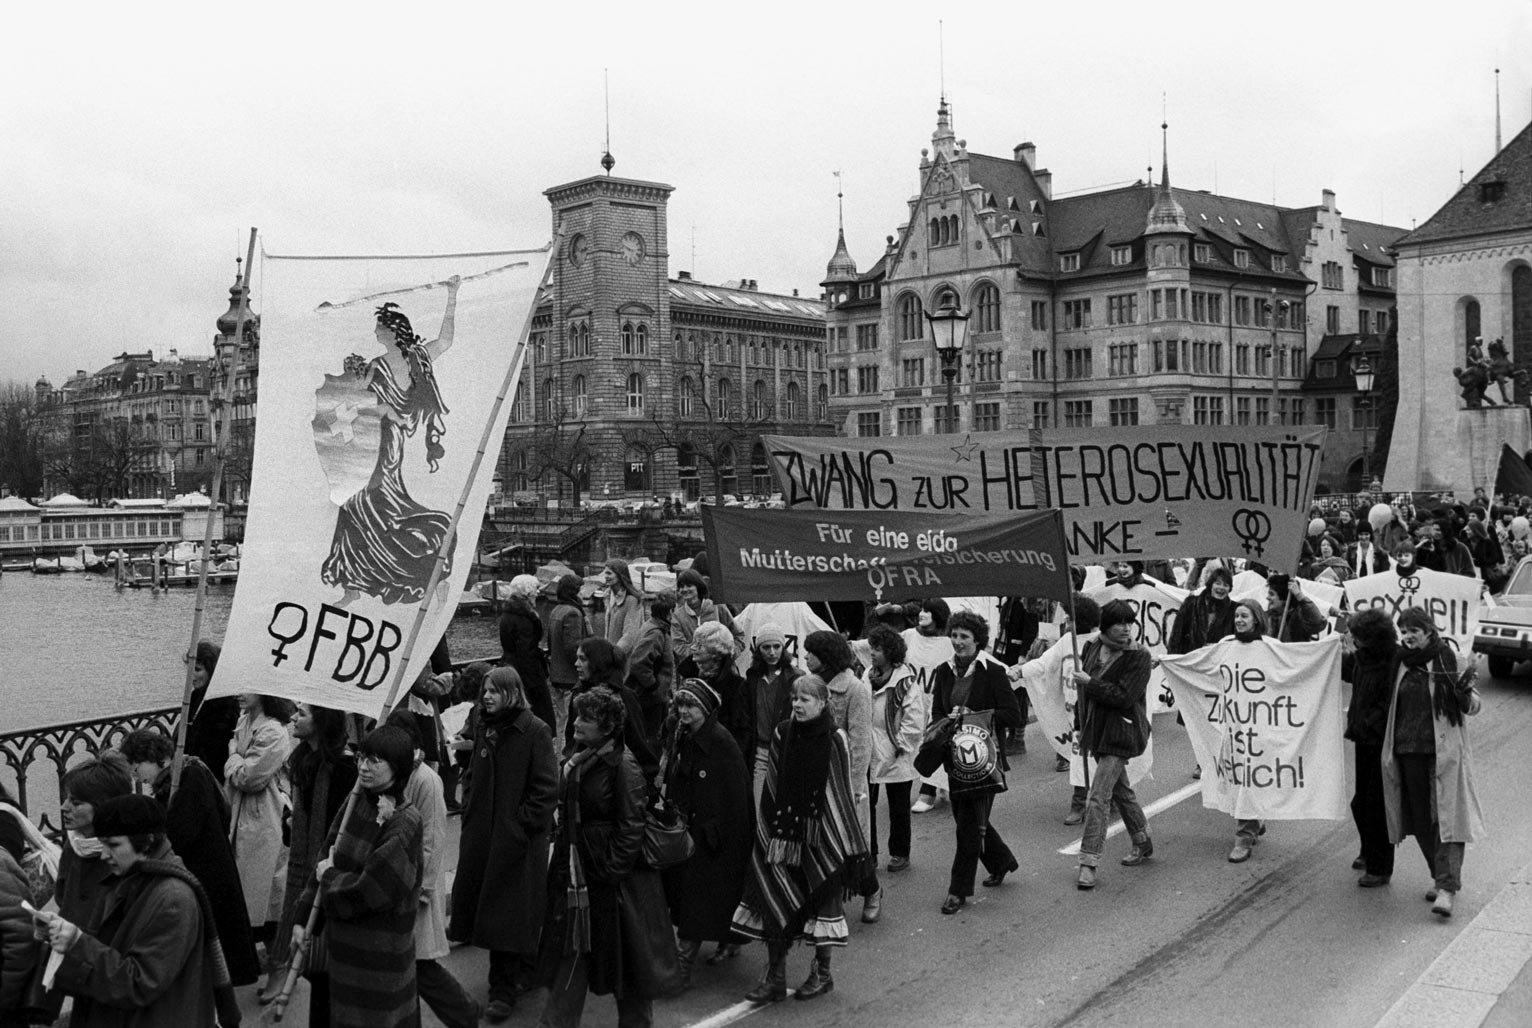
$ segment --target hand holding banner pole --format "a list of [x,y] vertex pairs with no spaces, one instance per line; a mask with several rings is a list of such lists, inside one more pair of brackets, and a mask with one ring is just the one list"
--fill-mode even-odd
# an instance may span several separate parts
[[[1088,757],[1084,743],[1081,713],[1080,691],[1077,686],[1074,708],[1074,723],[1075,739],[1081,758],[1084,787],[1088,794],[1090,783]],[[1071,574],[1068,598],[1070,617],[1070,634],[1073,665],[1076,671],[1081,670],[1077,624],[1075,612],[1075,591]],[[1054,513],[1058,523],[1061,539],[1064,532],[1062,511],[1055,508]],[[1063,556],[1067,570],[1067,545]]]

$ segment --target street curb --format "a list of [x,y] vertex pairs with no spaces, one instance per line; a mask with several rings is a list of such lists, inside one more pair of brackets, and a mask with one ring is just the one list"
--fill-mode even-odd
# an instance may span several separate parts
[[1532,958],[1532,862],[1517,872],[1384,1015],[1374,1028],[1480,1028],[1500,997]]

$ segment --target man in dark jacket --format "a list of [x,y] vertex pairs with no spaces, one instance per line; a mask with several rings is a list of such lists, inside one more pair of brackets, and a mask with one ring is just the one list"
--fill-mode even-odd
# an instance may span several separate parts
[[1086,757],[1097,760],[1086,803],[1077,887],[1082,890],[1094,889],[1111,806],[1116,806],[1133,843],[1133,849],[1120,863],[1134,867],[1147,861],[1154,851],[1145,816],[1127,779],[1127,761],[1145,751],[1149,732],[1146,691],[1151,668],[1149,653],[1132,639],[1136,616],[1131,604],[1119,599],[1106,604],[1101,611],[1100,634],[1081,654],[1081,669],[1073,672],[1081,703],[1081,748]]
[[1352,684],[1352,700],[1348,709],[1345,737],[1354,743],[1356,786],[1351,808],[1360,839],[1359,863],[1364,872],[1357,885],[1368,889],[1387,884],[1393,871],[1394,849],[1388,838],[1382,776],[1382,750],[1392,692],[1391,667],[1397,644],[1396,630],[1390,616],[1376,608],[1361,611],[1351,618],[1343,644],[1342,679]]

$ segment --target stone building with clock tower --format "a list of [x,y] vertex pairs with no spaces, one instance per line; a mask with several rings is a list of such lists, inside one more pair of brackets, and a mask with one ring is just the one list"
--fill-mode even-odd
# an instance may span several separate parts
[[831,432],[824,354],[824,307],[818,299],[762,293],[753,279],[703,285],[683,271],[670,278],[666,205],[674,186],[607,173],[546,189],[559,248],[534,313],[528,357],[514,399],[500,469],[504,492],[525,500],[643,500],[761,494],[773,491],[760,437],[768,433],[818,434]]

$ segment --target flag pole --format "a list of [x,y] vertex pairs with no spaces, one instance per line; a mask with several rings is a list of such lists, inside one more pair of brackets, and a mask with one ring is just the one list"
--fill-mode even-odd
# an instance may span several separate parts
[[[509,366],[484,427],[475,456],[453,512],[402,653],[400,665],[379,714],[379,720],[394,705],[407,672],[410,655],[416,643],[434,594],[442,578],[448,554],[455,546],[457,530],[470,493],[492,439],[494,428],[506,398],[524,367],[532,310],[523,324],[513,360]],[[315,889],[315,900],[307,913],[302,944],[290,951],[288,967],[281,990],[272,1004],[270,1021],[281,1023],[303,965],[303,958],[310,949],[319,911],[319,889]],[[348,798],[339,822],[344,829],[362,790],[359,778]],[[550,254],[556,249],[561,233],[548,245]],[[325,859],[333,859],[333,845]]]
[[185,747],[195,675],[196,653],[199,644],[205,607],[214,515],[219,509],[219,498],[231,429],[232,415],[230,392],[239,368],[239,347],[242,342],[249,302],[257,228],[252,226],[244,269],[243,292],[236,314],[233,353],[233,370],[224,369],[219,361],[214,373],[218,379],[218,391],[212,407],[221,414],[214,451],[209,494],[210,503],[204,525],[201,562],[197,585],[189,646],[185,661],[183,692],[172,761],[170,793],[172,798],[178,788],[185,758]]
[[[1081,713],[1080,691],[1077,686],[1074,714],[1075,739],[1081,756],[1084,787],[1088,794],[1090,785],[1090,776],[1087,753],[1084,743]],[[1069,574],[1068,600],[1070,616],[1070,638],[1075,671],[1081,670],[1078,633],[1075,611],[1075,590],[1073,584],[1072,574]],[[1059,529],[1061,538],[1065,538],[1061,509],[1055,508],[1054,513]],[[1066,572],[1069,567],[1067,562],[1068,550],[1067,540],[1064,552]]]

